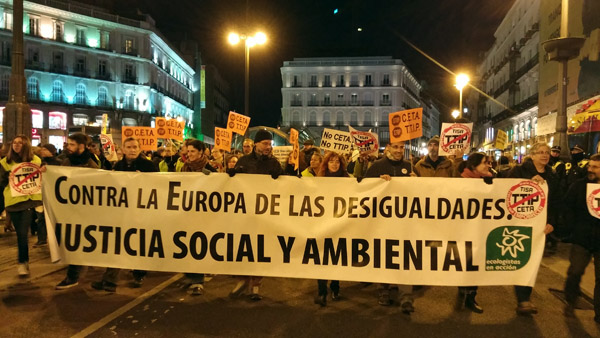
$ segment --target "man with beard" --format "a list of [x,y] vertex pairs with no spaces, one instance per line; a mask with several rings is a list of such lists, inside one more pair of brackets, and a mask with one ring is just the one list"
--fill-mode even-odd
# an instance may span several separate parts
[[[80,133],[76,133],[68,136],[67,147],[67,154],[65,159],[62,164],[64,166],[83,167],[97,169],[99,168],[95,161],[92,159],[92,155],[86,146],[90,143],[88,135]],[[82,267],[78,265],[69,265],[66,278],[54,287],[58,290],[67,289],[78,285],[78,280]]]
[[[140,172],[158,172],[156,165],[151,161],[147,159],[141,151],[139,141],[132,137],[124,139],[122,146],[123,158],[115,164],[113,170],[117,171]],[[116,268],[107,268],[103,276],[101,281],[92,282],[91,287],[97,290],[102,290],[115,293],[120,269]],[[145,276],[147,272],[142,270],[133,270],[133,274],[134,280],[132,284],[133,287],[141,287]]]
[[[379,177],[387,181],[391,181],[392,177],[415,176],[411,169],[411,163],[405,160],[404,161],[405,142],[394,142],[387,145],[388,150],[385,154],[384,157],[374,162],[370,168],[366,171],[365,177]],[[409,314],[414,311],[412,290],[412,286],[401,285],[402,293],[400,303],[401,308],[403,313]],[[390,296],[390,284],[380,284],[378,303],[383,306],[388,306],[392,304]]]
[[[254,139],[254,148],[252,152],[240,158],[233,170],[228,171],[231,177],[236,173],[259,174],[270,175],[275,179],[283,173],[283,168],[277,159],[272,156],[272,143],[273,137],[271,133],[265,129],[261,129],[256,132]],[[259,294],[259,289],[263,278],[259,276],[241,276],[241,280],[230,293],[231,298],[241,295],[248,287],[251,293],[250,298],[255,301],[263,299]]]
[[[427,145],[428,153],[426,157],[422,159],[414,166],[414,170],[417,176],[422,177],[454,177],[455,169],[456,164],[455,164],[450,160],[442,156],[439,156],[439,136],[434,136],[428,141]],[[458,159],[462,163],[462,158]]]
[[570,317],[574,316],[574,311],[580,292],[580,284],[581,278],[592,257],[594,258],[595,272],[594,305],[595,315],[594,320],[600,324],[600,218],[595,210],[593,216],[591,210],[599,208],[595,198],[590,206],[587,200],[587,184],[600,184],[600,154],[595,154],[590,159],[587,169],[587,177],[575,181],[569,189],[565,199],[566,204],[573,232],[570,260],[564,292],[568,304],[565,309],[565,314]]

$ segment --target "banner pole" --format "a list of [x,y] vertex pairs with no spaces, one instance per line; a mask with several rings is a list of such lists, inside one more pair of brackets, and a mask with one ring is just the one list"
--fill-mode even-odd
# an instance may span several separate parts
[[[409,159],[409,160],[411,167],[411,173],[414,172],[413,163],[414,162],[412,160],[409,155]],[[412,147],[412,139],[409,139],[409,154],[410,156],[411,155]]]

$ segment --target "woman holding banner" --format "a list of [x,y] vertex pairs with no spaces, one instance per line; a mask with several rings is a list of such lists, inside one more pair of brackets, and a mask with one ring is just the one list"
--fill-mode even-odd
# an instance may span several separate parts
[[[346,170],[346,162],[343,156],[334,152],[328,152],[325,156],[317,173],[317,176],[322,177],[350,177]],[[327,296],[327,280],[318,280],[318,294],[315,298],[314,303],[322,306],[326,306]],[[338,280],[331,280],[330,287],[332,293],[331,297],[333,301],[339,300],[340,294],[339,296],[340,285]]]
[[319,169],[323,159],[323,156],[319,153],[321,152],[314,152],[311,157],[310,161],[310,165],[305,170],[301,172],[301,175],[305,177],[313,177],[317,176],[317,173]]
[[[459,164],[458,171],[462,178],[492,178],[492,173],[490,172],[491,164],[486,154],[477,152],[479,153],[472,153],[467,160]],[[477,303],[476,298],[478,287],[476,286],[471,286],[467,287],[459,287],[459,299],[461,308],[467,308],[476,313],[483,313],[483,308]]]
[[[39,168],[42,163],[40,158],[33,154],[32,148],[28,137],[24,135],[18,135],[13,140],[9,149],[7,156],[0,161],[0,186],[4,188],[4,201],[6,210],[9,214],[17,233],[18,251],[18,276],[29,276],[28,234],[35,212],[42,208],[42,200],[41,189],[29,189],[24,186],[33,182],[35,178],[41,177]],[[46,229],[44,228],[37,231],[43,231],[45,240]],[[38,211],[41,213],[43,209]]]

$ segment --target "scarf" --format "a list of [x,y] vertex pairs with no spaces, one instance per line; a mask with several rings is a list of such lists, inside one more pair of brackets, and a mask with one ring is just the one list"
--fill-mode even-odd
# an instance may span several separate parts
[[491,173],[485,174],[487,175],[482,175],[479,173],[471,170],[467,168],[464,168],[463,173],[462,171],[461,177],[466,178],[474,178],[491,177],[492,175]]
[[203,156],[203,157],[196,161],[189,161],[189,160],[185,162],[183,168],[182,167],[182,172],[202,172],[207,163],[207,158]]

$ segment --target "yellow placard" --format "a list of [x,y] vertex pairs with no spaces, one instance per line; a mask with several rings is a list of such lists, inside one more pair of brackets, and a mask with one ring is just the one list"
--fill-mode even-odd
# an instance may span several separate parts
[[227,125],[227,129],[233,132],[241,135],[245,135],[245,134],[250,122],[250,117],[230,111],[229,113]]
[[299,146],[298,141],[299,135],[298,131],[291,127],[290,132],[290,143],[291,143],[293,147],[292,152],[292,162],[294,165],[294,170],[298,170],[299,166]]
[[506,148],[508,141],[508,135],[504,130],[498,129],[497,135],[496,137],[495,148],[500,150],[504,150]]
[[122,141],[129,137],[134,137],[139,141],[140,145],[140,149],[146,151],[153,151],[157,150],[157,138],[155,129],[151,127],[130,127],[122,126]]
[[389,125],[390,141],[391,143],[403,141],[421,137],[423,132],[422,116],[423,108],[418,108],[416,109],[404,110],[389,114]]
[[232,134],[231,130],[217,127],[215,127],[215,148],[221,150],[223,150],[229,152],[231,149],[231,144]]

